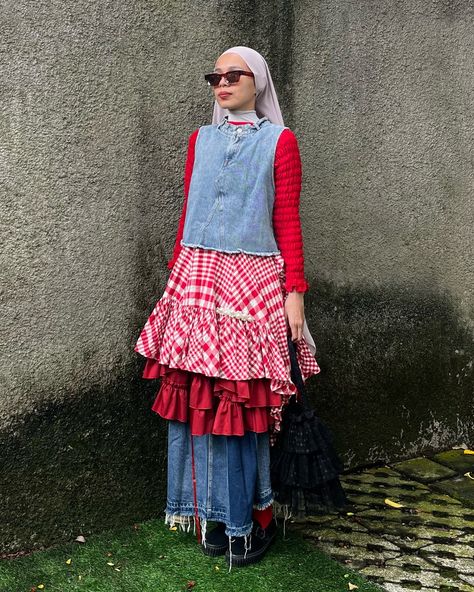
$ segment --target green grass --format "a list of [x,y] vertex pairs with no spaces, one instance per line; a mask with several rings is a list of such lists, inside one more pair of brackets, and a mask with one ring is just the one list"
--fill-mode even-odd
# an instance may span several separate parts
[[[14,560],[0,561],[0,592],[30,592],[34,590],[48,592],[178,592],[186,589],[195,592],[268,592],[272,591],[341,592],[348,590],[348,582],[359,585],[357,592],[375,592],[381,589],[331,559],[302,539],[299,534],[287,530],[287,540],[283,541],[281,532],[265,558],[260,563],[243,568],[232,568],[230,574],[224,557],[210,558],[202,553],[193,534],[169,530],[162,520],[156,519],[138,525],[138,529],[130,527],[90,536],[85,544],[73,543],[39,552]],[[72,559],[70,565],[66,564],[67,559]],[[42,583],[45,588],[37,588]]]

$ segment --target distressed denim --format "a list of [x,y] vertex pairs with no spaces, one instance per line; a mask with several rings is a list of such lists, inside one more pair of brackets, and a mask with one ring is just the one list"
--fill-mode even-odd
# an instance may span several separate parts
[[[268,432],[259,434],[247,431],[244,436],[217,436],[213,435],[193,436],[197,494],[197,510],[202,523],[204,538],[207,520],[226,523],[226,533],[229,537],[249,535],[252,529],[252,512],[254,508],[263,509],[272,504],[273,498],[270,477],[270,448]],[[191,445],[189,424],[176,421],[168,421],[168,466],[166,522],[172,525],[176,523],[183,525],[183,521],[189,525],[195,513],[192,474]]]
[[274,160],[276,147],[279,137],[285,126],[273,124],[264,116],[251,125],[234,125],[228,122],[226,115],[220,124],[200,126],[196,142],[193,171],[189,188],[185,222],[181,244],[192,247],[210,248],[230,253],[241,252],[258,255],[274,255],[280,253],[274,235],[272,222],[275,192],[274,177]]

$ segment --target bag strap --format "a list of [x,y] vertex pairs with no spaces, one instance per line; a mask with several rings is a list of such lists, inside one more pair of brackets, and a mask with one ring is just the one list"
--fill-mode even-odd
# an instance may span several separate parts
[[293,382],[296,386],[301,398],[301,401],[305,409],[312,409],[310,404],[307,396],[301,371],[297,360],[296,347],[294,343],[291,338],[291,334],[288,334],[288,345],[291,367],[291,378]]

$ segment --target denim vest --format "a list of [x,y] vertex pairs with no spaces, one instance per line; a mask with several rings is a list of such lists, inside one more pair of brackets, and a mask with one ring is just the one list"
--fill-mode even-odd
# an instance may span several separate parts
[[253,124],[235,125],[228,122],[226,115],[220,124],[200,126],[196,142],[194,165],[188,195],[186,215],[181,245],[208,248],[231,253],[238,252],[260,255],[272,255],[280,253],[274,237],[272,221],[275,189],[274,182],[274,158],[277,141],[285,126],[273,124],[264,116]]

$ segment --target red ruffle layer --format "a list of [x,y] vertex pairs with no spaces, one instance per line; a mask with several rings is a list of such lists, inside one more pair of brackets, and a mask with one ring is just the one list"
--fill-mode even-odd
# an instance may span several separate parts
[[247,431],[262,433],[267,431],[275,421],[270,412],[271,407],[279,407],[281,403],[281,395],[270,389],[271,380],[266,378],[243,380],[232,380],[209,376],[180,369],[172,368],[153,359],[148,358],[143,373],[143,378],[153,379],[162,378],[162,383],[151,409],[165,419],[189,422],[192,435],[200,436],[205,434],[242,436]]

